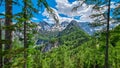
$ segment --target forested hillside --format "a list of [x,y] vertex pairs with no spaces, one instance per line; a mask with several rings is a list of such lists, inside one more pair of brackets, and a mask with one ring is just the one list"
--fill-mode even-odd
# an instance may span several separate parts
[[[65,37],[73,40],[71,41],[77,41],[75,42],[70,42],[68,47],[67,43],[62,44],[62,45],[57,48],[53,48],[51,51],[44,53],[43,52],[40,56],[40,60],[39,62],[41,63],[40,67],[43,68],[104,68],[104,52],[105,47],[104,43],[105,39],[105,35],[104,32],[105,34],[104,30],[102,33],[96,33],[96,36],[90,36],[92,37],[88,40],[90,41],[83,41],[85,42],[81,44],[78,44],[78,47],[73,47],[77,45],[74,43],[78,42],[80,43],[79,40],[74,39],[70,36],[68,35]],[[119,27],[120,29],[120,25],[118,26],[112,30],[110,32],[111,36],[110,37],[111,43],[110,41],[109,52],[109,63],[111,68],[119,68],[120,66],[120,45],[119,47],[120,43],[120,37],[119,39],[120,34],[117,32],[120,32]],[[79,37],[79,34],[75,33],[74,34],[75,36],[73,37]],[[70,43],[72,44],[70,47]]]
[[0,0],[0,68],[120,68],[120,0]]

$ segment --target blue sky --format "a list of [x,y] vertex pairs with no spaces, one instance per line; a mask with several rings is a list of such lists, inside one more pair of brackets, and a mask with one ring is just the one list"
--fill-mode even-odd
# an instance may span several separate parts
[[[35,14],[35,18],[34,19],[35,19],[34,21],[39,22],[39,21],[42,21],[43,19],[45,19],[45,18],[48,19],[47,17],[42,15],[42,13],[44,12],[45,9],[44,8],[40,10],[40,13],[39,14]],[[56,5],[57,5],[56,0],[47,0],[47,2],[49,4],[49,6],[57,10]],[[59,16],[61,16],[61,17],[68,17],[67,15],[64,15],[64,14],[59,14]],[[71,3],[74,2],[75,0],[68,0],[69,3]],[[63,1],[64,2],[64,1]],[[64,4],[64,3],[63,3]],[[35,19],[36,18],[36,19]]]
[[[90,5],[88,8],[86,4],[83,4],[80,8],[79,7],[77,11],[73,12],[71,12],[71,11],[73,7],[78,5],[78,2],[75,0],[47,0],[47,1],[50,6],[55,12],[55,13],[58,17],[60,20],[60,22],[65,21],[70,21],[74,19],[74,20],[79,21],[90,22],[94,20],[92,19],[88,16],[94,13],[98,13],[96,12],[91,12],[92,10],[93,5]],[[54,23],[54,19],[50,16],[49,15],[45,9],[44,7],[40,9],[39,8],[39,13],[38,14],[34,14],[34,16],[31,20],[35,22],[43,21],[43,20],[48,22],[49,23]],[[17,13],[21,11],[21,7],[17,6],[14,6],[13,9],[13,13]],[[0,6],[0,13],[4,13],[5,12],[4,5]],[[115,2],[110,3],[112,4],[111,7],[114,8],[115,7],[114,4]],[[34,4],[36,4],[36,0],[33,0]],[[106,9],[105,7],[103,11],[100,12],[104,12]],[[111,0],[114,1],[120,1],[118,0]]]

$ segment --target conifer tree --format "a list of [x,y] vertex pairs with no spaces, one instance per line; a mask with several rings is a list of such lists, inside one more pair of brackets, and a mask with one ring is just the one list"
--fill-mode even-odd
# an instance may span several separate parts
[[2,68],[2,62],[3,64],[2,57],[3,59],[2,52],[2,31],[1,26],[2,28],[1,22],[2,24],[2,19],[0,19],[0,68]]
[[[97,14],[93,14],[91,17],[93,18],[100,17],[100,18],[94,19],[99,22],[96,23],[98,23],[102,24],[100,23],[107,24],[106,29],[106,42],[105,46],[106,44],[105,53],[105,68],[108,68],[109,65],[108,60],[108,50],[109,46],[108,48],[109,44],[109,29],[110,15],[110,6],[111,0],[81,0],[84,2],[81,4],[85,3],[89,5],[89,4],[93,4],[94,5],[93,10],[93,11],[96,10],[99,12],[102,8],[107,7],[107,14],[106,12],[102,13],[101,12]],[[79,5],[75,7],[74,6],[73,10],[77,10],[78,6],[79,7],[81,6]],[[103,19],[100,19],[101,17],[102,15]],[[77,1],[79,2],[80,0]],[[101,6],[102,6],[102,7],[101,8]],[[106,21],[103,21],[104,20]]]
[[[27,32],[26,34],[27,26],[27,21],[25,20],[24,23],[24,49],[25,47],[24,56],[25,60],[24,64],[24,68],[27,68],[27,47],[28,49],[27,40]],[[24,19],[28,19],[27,18],[27,16],[26,18],[27,14],[27,2],[28,1],[24,0]]]
[[[12,29],[10,29],[12,25],[12,0],[5,0],[5,13],[6,15],[5,15],[5,27],[7,28],[5,29],[5,41],[7,42],[5,43],[5,49],[3,50],[7,51],[10,50],[12,48]],[[8,65],[8,67],[10,67],[11,58],[10,57],[6,57],[4,58],[4,65]],[[9,64],[9,65],[8,64]]]

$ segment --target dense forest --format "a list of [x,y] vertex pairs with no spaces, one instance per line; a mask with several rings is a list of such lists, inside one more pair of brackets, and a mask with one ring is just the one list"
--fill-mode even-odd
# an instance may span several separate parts
[[[48,2],[50,0],[34,0],[36,1],[30,0],[0,0],[0,10],[5,9],[4,13],[0,11],[0,68],[120,68],[120,14],[120,1],[118,0],[112,1],[114,0],[74,0],[76,1],[76,5],[69,11],[73,13],[79,10],[79,8],[80,8],[86,4],[87,7],[92,6],[92,12],[93,12],[89,17],[94,21],[90,22],[80,22],[73,19],[70,21],[60,21],[59,16],[55,13],[56,11],[52,8],[50,6]],[[54,19],[54,24],[50,24],[49,22],[43,21],[37,23],[31,20],[34,15],[39,13],[40,9],[45,9],[51,18]],[[12,9],[16,6],[19,6],[20,11],[18,12],[14,12],[15,9]],[[111,8],[111,3],[115,2],[114,7],[115,8]],[[87,20],[87,17],[86,19],[83,20]]]

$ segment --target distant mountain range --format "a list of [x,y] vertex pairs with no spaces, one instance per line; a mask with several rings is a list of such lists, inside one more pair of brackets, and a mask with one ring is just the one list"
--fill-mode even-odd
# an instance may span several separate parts
[[[42,26],[44,25],[41,26],[39,25],[41,27],[40,30],[42,34],[43,36],[44,35],[44,38],[43,37],[42,35],[42,38],[40,37],[37,42],[36,44],[39,45],[44,45],[42,49],[43,53],[44,52],[51,50],[51,48],[58,47],[60,45],[64,45],[71,46],[69,45],[73,46],[72,45],[76,47],[80,45],[84,42],[89,40],[89,34],[88,34],[83,30],[85,29],[83,29],[79,26],[79,22],[78,22],[74,20],[70,21],[72,22],[66,22],[66,21],[61,23],[60,26],[61,27],[57,29],[56,27],[56,29],[52,28],[56,26],[55,25],[49,26],[49,28],[51,28],[52,29],[48,29],[48,27],[49,24],[48,24],[44,26],[48,26],[45,28],[43,28],[48,30],[44,30],[44,31],[47,31],[45,33],[41,30],[43,30]],[[46,37],[49,37],[49,39],[44,39]],[[45,22],[39,22],[42,23],[47,23]],[[51,34],[53,35],[55,36],[51,36]],[[48,34],[47,36],[46,33]]]
[[[46,32],[50,32],[61,31],[65,29],[66,27],[72,23],[75,23],[76,22],[78,26],[82,29],[87,33],[91,35],[95,33],[97,31],[99,31],[105,28],[107,26],[105,25],[93,27],[90,25],[92,23],[88,22],[78,22],[74,20],[70,21],[72,22],[64,21],[59,24],[59,26],[57,26],[54,24],[49,24],[49,22],[42,21],[37,24],[38,26],[35,28],[39,31],[45,33]],[[114,28],[116,25],[120,24],[120,23],[112,23],[114,24],[110,24],[110,29]],[[4,22],[4,18],[0,18],[0,21],[3,23]]]
[[[38,30],[40,31],[41,35],[42,36],[38,39],[37,44],[38,45],[42,44],[47,43],[46,47],[50,47],[46,49],[45,47],[45,51],[48,50],[53,47],[51,43],[50,42],[50,41],[52,38],[56,38],[59,39],[59,43],[65,44],[69,45],[63,41],[65,41],[69,42],[70,41],[72,42],[76,40],[77,42],[78,40],[80,44],[82,41],[87,41],[89,36],[94,34],[95,32],[100,31],[106,27],[106,25],[98,26],[95,27],[91,26],[92,25],[88,22],[78,22],[74,20],[73,20],[70,22],[65,21],[60,23],[59,26],[57,26],[54,24],[48,24],[48,23],[44,21],[39,23],[38,24],[39,29]],[[118,23],[114,24],[111,24],[110,27],[111,29],[115,27]],[[51,47],[47,46],[49,45],[49,43]],[[72,39],[71,37],[72,35]]]
[[[87,22],[78,22],[74,20],[73,20],[69,22],[68,21],[64,21],[58,24],[60,25],[56,26],[56,24],[49,24],[49,22],[42,21],[38,23],[30,23],[28,24],[35,25],[37,26],[34,28],[27,28],[31,30],[29,31],[36,31],[38,32],[38,36],[37,34],[35,38],[36,42],[36,45],[42,45],[42,49],[40,49],[44,52],[51,50],[51,48],[56,47],[60,45],[71,45],[78,46],[82,44],[84,42],[88,41],[90,36],[91,35],[92,35],[97,31],[99,31],[105,28],[107,26],[105,25],[95,27],[91,26],[91,23]],[[19,39],[23,40],[23,25],[25,24],[17,24],[21,26],[17,26],[21,28],[18,29],[20,30],[14,31],[14,37],[18,37]],[[116,25],[120,24],[120,23],[113,23],[115,24],[110,24],[110,29],[114,28]],[[5,21],[2,18],[0,21],[3,22]]]
[[[64,21],[59,24],[59,26],[57,26],[54,24],[48,24],[48,22],[43,21],[38,24],[40,28],[39,30],[44,32],[45,31],[51,31],[52,32],[57,31],[61,31],[65,29],[66,29],[66,27],[70,25],[77,24],[77,26],[84,30],[85,32],[91,35],[95,33],[97,31],[99,31],[105,28],[107,26],[105,25],[93,27],[90,25],[92,23],[88,22],[78,22],[74,20],[73,20],[70,22]],[[114,24],[110,24],[110,29],[114,28],[115,26],[119,24],[120,23],[112,23]]]

